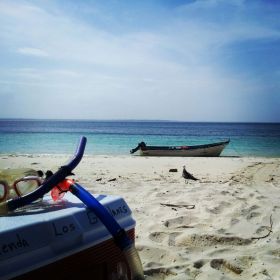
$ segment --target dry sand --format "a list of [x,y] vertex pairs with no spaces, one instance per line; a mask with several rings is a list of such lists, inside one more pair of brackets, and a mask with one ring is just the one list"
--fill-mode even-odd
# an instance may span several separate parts
[[[75,171],[77,180],[94,193],[113,194],[123,196],[132,210],[137,223],[136,230],[136,245],[139,252],[147,279],[194,279],[198,280],[207,279],[254,279],[263,280],[280,279],[280,158],[170,158],[157,158],[121,156],[116,157],[104,156],[85,156],[79,166]],[[31,167],[35,169],[55,169],[67,161],[68,157],[59,155],[0,155],[0,168]],[[183,164],[187,170],[200,180],[185,182],[181,175]],[[178,169],[178,172],[168,172],[172,168]]]

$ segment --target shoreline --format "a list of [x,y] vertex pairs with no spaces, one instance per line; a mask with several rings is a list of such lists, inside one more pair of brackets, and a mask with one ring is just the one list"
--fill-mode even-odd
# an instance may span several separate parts
[[[237,279],[255,279],[259,280],[268,279],[275,279],[279,276],[280,250],[280,208],[279,204],[280,190],[280,158],[254,157],[183,158],[169,157],[157,157],[90,155],[85,155],[78,167],[74,170],[76,180],[87,188],[91,193],[118,195],[122,196],[126,201],[131,209],[136,223],[136,243],[147,279]],[[26,167],[45,170],[50,169],[55,170],[69,159],[69,155],[49,154],[39,155],[35,154],[11,156],[0,154],[0,168],[11,168]],[[186,182],[181,176],[183,164],[199,181]],[[170,169],[177,169],[179,172],[169,172]],[[194,204],[194,208],[186,207]]]
[[[271,158],[275,159],[280,158],[280,156],[277,155],[273,156],[269,156],[249,155],[222,155],[215,157],[207,157],[203,156],[199,157],[191,157],[169,156],[143,156],[135,154],[132,155],[128,153],[126,154],[101,154],[85,153],[83,157],[114,157],[143,158],[179,158],[190,159],[205,158],[209,159],[234,158]],[[69,157],[73,156],[73,150],[71,154],[71,152],[67,153],[33,153],[11,152],[6,152],[0,153],[0,157],[5,156],[25,156],[42,157],[49,156],[51,157],[56,156]]]

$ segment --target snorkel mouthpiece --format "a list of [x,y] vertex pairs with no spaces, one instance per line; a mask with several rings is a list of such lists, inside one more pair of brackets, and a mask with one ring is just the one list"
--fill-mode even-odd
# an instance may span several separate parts
[[65,179],[56,186],[51,190],[51,196],[54,201],[56,201],[62,199],[64,195],[68,190],[69,192],[70,187],[74,184],[74,180],[72,179]]

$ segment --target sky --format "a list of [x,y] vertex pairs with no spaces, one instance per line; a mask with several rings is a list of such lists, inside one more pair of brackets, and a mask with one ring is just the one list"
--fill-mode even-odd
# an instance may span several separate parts
[[0,118],[79,119],[97,119],[164,120],[222,122],[280,122],[280,0],[85,0],[81,1],[73,0],[0,0]]

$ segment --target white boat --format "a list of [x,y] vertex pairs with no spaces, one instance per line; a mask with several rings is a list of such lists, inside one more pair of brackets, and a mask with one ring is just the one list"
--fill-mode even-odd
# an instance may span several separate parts
[[229,139],[222,142],[206,144],[201,145],[183,146],[149,146],[144,142],[139,143],[137,147],[131,150],[130,153],[132,154],[139,150],[141,156],[167,156],[190,157],[219,157],[225,147],[225,146],[229,144],[230,140]]

